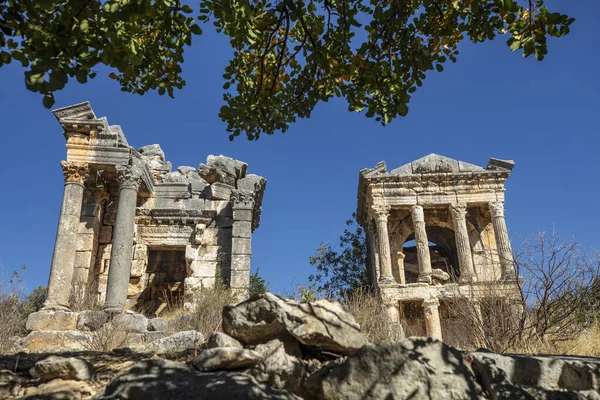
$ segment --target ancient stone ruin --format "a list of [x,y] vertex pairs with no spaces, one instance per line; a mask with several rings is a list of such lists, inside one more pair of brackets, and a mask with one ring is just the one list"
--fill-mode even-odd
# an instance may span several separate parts
[[29,317],[28,328],[35,331],[65,331],[75,329],[77,314],[71,312],[72,302],[85,298],[110,313],[120,313],[126,310],[143,310],[145,314],[158,315],[168,302],[182,302],[188,310],[194,308],[194,295],[204,288],[212,286],[218,276],[242,299],[248,296],[251,253],[251,234],[259,226],[262,200],[267,180],[259,176],[247,173],[247,163],[222,156],[211,156],[197,168],[182,166],[173,171],[159,145],[144,146],[136,150],[129,145],[120,127],[108,124],[107,118],[97,118],[89,102],[54,110],[54,114],[63,128],[67,151],[66,161],[61,162],[65,178],[64,192],[48,288],[48,296],[43,310]]
[[366,232],[368,247],[368,268],[372,278],[386,305],[392,323],[403,322],[409,336],[428,336],[442,340],[445,331],[451,329],[453,305],[458,297],[466,299],[476,306],[489,295],[484,289],[494,282],[495,296],[514,297],[516,304],[519,299],[511,247],[504,215],[504,202],[505,184],[515,162],[491,158],[486,168],[432,154],[388,172],[385,162],[378,163],[375,168],[361,170],[359,178],[357,220]]

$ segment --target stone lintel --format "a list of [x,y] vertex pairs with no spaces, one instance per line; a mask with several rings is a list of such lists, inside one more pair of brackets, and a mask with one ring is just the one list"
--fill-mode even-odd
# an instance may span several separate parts
[[110,147],[91,146],[75,144],[67,144],[67,161],[72,162],[103,166],[128,165],[130,157],[130,149],[126,148]]

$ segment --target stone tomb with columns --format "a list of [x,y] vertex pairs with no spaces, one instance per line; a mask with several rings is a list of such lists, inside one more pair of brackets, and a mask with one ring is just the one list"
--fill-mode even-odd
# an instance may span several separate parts
[[193,309],[195,293],[214,284],[217,275],[242,298],[247,297],[249,288],[252,232],[259,226],[262,199],[267,180],[259,176],[247,173],[247,164],[224,156],[209,156],[206,163],[197,167],[179,167],[175,172],[158,145],[143,146],[137,150],[130,146],[119,126],[109,125],[106,118],[97,118],[89,103],[85,102],[53,111],[66,139],[67,157],[61,164],[65,178],[64,192],[51,267],[47,299],[43,309],[29,318],[27,328],[33,331],[67,331],[86,328],[74,308],[81,309],[83,301],[90,308],[103,309],[108,316],[132,310],[158,316],[169,302],[183,302],[186,308]]
[[440,339],[452,330],[451,310],[453,302],[459,296],[474,302],[481,301],[492,281],[496,292],[504,296],[518,296],[511,246],[504,217],[505,183],[514,166],[514,162],[491,158],[486,168],[432,154],[388,172],[385,162],[378,163],[375,168],[362,170],[359,177],[357,218],[359,223],[365,230],[368,244],[368,268],[377,289],[387,306],[390,319],[394,323],[402,322],[408,335],[426,335]]

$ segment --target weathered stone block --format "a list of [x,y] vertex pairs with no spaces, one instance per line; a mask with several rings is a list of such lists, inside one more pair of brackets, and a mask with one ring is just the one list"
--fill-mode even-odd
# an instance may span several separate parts
[[237,221],[252,221],[253,217],[253,210],[249,209],[234,209],[233,212],[233,219]]
[[234,187],[220,182],[216,182],[207,187],[207,197],[214,200],[224,200],[229,201],[231,197],[231,193]]
[[148,250],[146,245],[142,244],[137,244],[134,246],[133,259],[136,260],[140,260],[147,261],[148,255]]
[[138,314],[123,313],[115,316],[112,320],[113,325],[118,329],[128,332],[146,332],[148,324],[148,320],[144,315]]
[[222,251],[222,246],[208,245],[209,246],[204,246],[200,249],[199,250],[198,255],[195,260],[202,261],[218,261],[218,256],[220,251]]
[[232,240],[232,255],[235,254],[244,254],[248,255],[252,254],[251,245],[251,239],[247,238],[235,238],[235,236]]
[[49,330],[64,331],[77,329],[77,325],[78,313],[72,312],[60,311],[40,310],[40,311],[30,314],[27,320],[26,329],[34,331],[42,330],[46,331]]
[[94,233],[95,229],[97,225],[97,217],[89,216],[81,216],[78,229],[78,233]]
[[147,267],[147,263],[145,260],[135,259],[132,262],[131,273],[131,277],[136,278],[142,277],[142,276],[146,271]]
[[99,207],[98,207],[96,202],[86,202],[82,204],[81,213],[82,217],[94,217],[98,216],[99,212]]
[[204,245],[227,245],[231,244],[232,233],[232,229],[220,229],[215,227],[211,227],[205,229],[202,235],[202,241]]
[[83,331],[95,331],[98,329],[108,321],[108,314],[102,311],[84,311],[79,314],[77,322],[77,329]]
[[214,287],[216,279],[214,276],[212,277],[208,277],[202,278],[202,288],[210,288]]
[[241,254],[237,254],[232,256],[231,261],[231,271],[236,270],[249,271],[250,269],[251,257],[250,255]]
[[245,288],[249,287],[250,281],[250,276],[249,271],[236,271],[232,270],[231,273],[230,286],[233,288]]
[[244,238],[250,238],[251,236],[252,231],[251,222],[249,221],[236,221],[233,223],[232,230],[232,235],[233,237]]
[[190,265],[191,275],[195,277],[214,277],[216,272],[217,265],[217,261],[193,261]]
[[77,242],[76,246],[77,250],[82,251],[89,251],[93,250],[94,246],[94,240],[95,236],[94,233],[81,233],[77,235]]
[[185,258],[187,262],[191,262],[197,259],[199,251],[198,247],[189,245],[188,244],[185,248]]

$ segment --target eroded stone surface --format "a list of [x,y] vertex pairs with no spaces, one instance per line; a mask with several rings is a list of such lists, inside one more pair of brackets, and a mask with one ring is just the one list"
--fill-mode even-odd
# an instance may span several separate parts
[[90,380],[95,374],[93,367],[86,361],[73,357],[67,357],[51,356],[49,357],[37,362],[30,372],[30,375],[43,381],[49,381],[54,379],[75,380]]
[[314,396],[319,399],[361,400],[376,399],[468,399],[481,397],[483,392],[468,364],[463,361],[462,353],[436,340],[420,338],[411,338],[395,344],[367,344],[341,363],[332,363],[308,377],[307,387]]
[[78,314],[73,312],[45,310],[40,310],[40,311],[30,314],[27,321],[26,328],[28,330],[64,331],[77,329],[77,324]]
[[251,350],[228,347],[218,347],[204,350],[193,360],[194,367],[200,371],[234,370],[251,367],[259,363],[262,359],[260,353]]
[[144,348],[144,350],[163,352],[183,351],[183,350],[200,348],[204,341],[204,337],[201,332],[193,331],[185,331],[183,332],[178,332],[162,338],[153,341],[147,344]]
[[222,332],[213,332],[210,336],[207,342],[207,348],[224,347],[243,348],[242,344],[237,340],[226,334]]
[[226,306],[223,312],[223,328],[226,333],[246,344],[258,344],[289,334],[305,345],[317,346],[326,350],[347,354],[352,353],[368,342],[353,316],[345,311],[338,302],[331,302],[324,300],[308,303],[300,303],[295,301],[282,299],[270,293],[255,296],[246,301],[233,306]]

